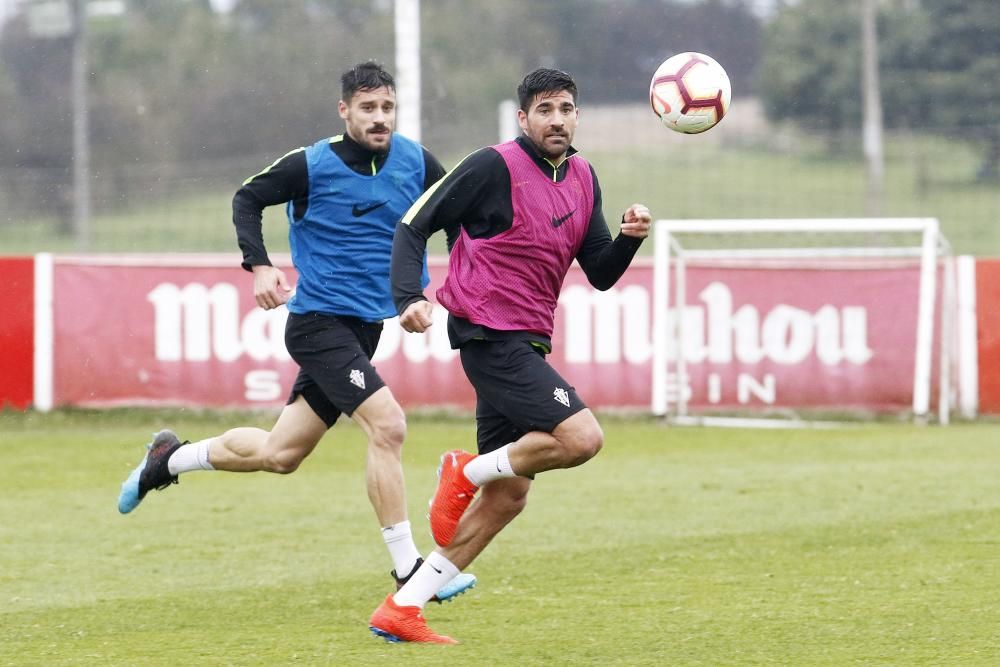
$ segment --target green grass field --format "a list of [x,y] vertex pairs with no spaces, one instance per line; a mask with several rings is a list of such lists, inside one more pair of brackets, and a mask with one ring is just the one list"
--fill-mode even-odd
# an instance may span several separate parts
[[[192,473],[124,518],[115,511],[118,486],[138,459],[151,431],[169,425],[193,440],[245,422],[269,426],[271,415],[112,411],[0,416],[0,665],[426,665],[457,664],[522,665],[996,665],[1000,659],[1000,486],[1000,424],[963,424],[946,428],[885,424],[818,431],[756,431],[665,428],[654,421],[604,418],[607,444],[600,456],[578,469],[545,473],[537,479],[527,509],[469,569],[479,576],[478,588],[450,604],[427,608],[430,625],[463,641],[456,647],[387,644],[368,635],[367,617],[388,591],[390,564],[363,487],[363,438],[356,426],[340,423],[294,476]],[[420,549],[431,547],[424,513],[440,451],[471,445],[472,420],[413,417],[405,457],[412,520]]]

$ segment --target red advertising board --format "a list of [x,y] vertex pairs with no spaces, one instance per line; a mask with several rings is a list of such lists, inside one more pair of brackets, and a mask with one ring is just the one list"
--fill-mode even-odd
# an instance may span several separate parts
[[[174,257],[162,261],[151,258],[57,258],[54,270],[53,404],[91,406],[138,405],[240,406],[280,406],[283,402],[298,370],[283,347],[284,308],[266,313],[254,304],[251,276],[239,267],[239,257]],[[557,323],[553,361],[590,404],[610,407],[649,406],[650,366],[649,288],[653,268],[647,264],[632,268],[609,299],[598,296],[578,269],[568,276]],[[395,320],[387,321],[374,364],[403,405],[474,407],[474,396],[447,338],[445,311],[437,309],[435,326],[425,335],[404,333]],[[432,262],[430,296],[443,280],[447,267],[440,261]],[[285,265],[290,279],[294,280],[294,271]],[[614,326],[602,326],[613,317]]]
[[0,310],[0,409],[6,405],[17,408],[24,408],[31,404],[33,391],[34,295],[34,262],[32,257],[0,257],[0,274],[4,277],[6,292],[9,296]]
[[[709,266],[688,266],[682,339],[689,406],[695,408],[754,408],[772,406],[896,410],[909,408],[913,395],[919,266],[826,266],[822,268],[759,268],[721,267],[718,262]],[[671,368],[675,368],[676,350],[667,350]],[[671,310],[670,328],[677,327],[676,309]],[[679,390],[675,382],[668,395]]]
[[[132,257],[56,257],[53,280],[53,406],[174,405],[222,407],[281,406],[297,371],[283,345],[285,310],[263,311],[254,305],[251,276],[239,268],[238,256],[174,256],[162,258]],[[688,270],[688,293],[684,319],[684,345],[692,408],[855,407],[870,409],[907,409],[912,401],[917,281],[917,267],[769,270],[691,266]],[[567,277],[557,313],[552,363],[594,408],[650,408],[652,369],[652,263],[639,259],[612,290],[600,293],[589,286],[581,269],[574,267]],[[455,352],[448,344],[444,310],[437,309],[435,326],[425,335],[403,333],[395,320],[387,321],[374,363],[404,407],[435,406],[474,407],[474,397]],[[447,267],[440,260],[432,262],[430,296],[442,281]]]
[[1000,259],[976,260],[976,291],[979,382],[979,410],[983,413],[1000,413]]

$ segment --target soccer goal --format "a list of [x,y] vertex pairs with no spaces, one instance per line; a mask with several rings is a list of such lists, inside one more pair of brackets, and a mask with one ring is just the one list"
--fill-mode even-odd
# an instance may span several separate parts
[[953,396],[952,376],[955,309],[954,283],[950,249],[935,218],[905,219],[660,220],[656,222],[653,306],[652,412],[677,423],[764,426],[819,424],[821,415],[909,414],[917,421],[930,420],[934,389],[937,394],[938,421],[948,423]]

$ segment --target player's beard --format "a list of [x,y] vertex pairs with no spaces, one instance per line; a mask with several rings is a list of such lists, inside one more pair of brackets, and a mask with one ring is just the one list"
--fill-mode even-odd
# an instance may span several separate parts
[[[384,153],[388,151],[391,143],[392,133],[392,129],[384,125],[380,125],[366,130],[363,135],[362,145],[373,152]],[[385,134],[378,134],[372,131],[378,129],[384,130]],[[384,143],[380,142],[384,137]]]
[[[572,137],[565,131],[560,133],[549,133],[543,136],[541,144],[537,145],[537,149],[542,156],[550,160],[556,160],[565,156],[569,148]],[[552,144],[547,142],[553,137],[558,137],[563,140],[558,144]]]

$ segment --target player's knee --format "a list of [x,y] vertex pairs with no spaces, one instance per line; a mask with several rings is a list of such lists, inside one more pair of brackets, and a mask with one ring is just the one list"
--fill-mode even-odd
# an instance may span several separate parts
[[373,444],[396,452],[400,451],[407,434],[407,426],[405,416],[401,409],[393,414],[380,420],[374,424],[373,435]]
[[312,448],[303,448],[292,443],[276,439],[272,433],[261,453],[261,468],[266,471],[278,474],[289,474],[295,472]]
[[602,449],[604,442],[603,431],[595,421],[593,425],[579,431],[565,445],[568,467],[579,465],[594,457]]
[[508,523],[521,513],[526,508],[527,502],[527,492],[519,493],[508,493],[498,497],[494,501],[493,506],[499,522],[504,525]]
[[521,513],[526,508],[527,502],[527,494],[522,494],[514,498],[511,498],[508,505],[507,510],[510,519],[512,519]]
[[271,453],[265,455],[263,462],[264,469],[270,472],[278,474],[290,474],[296,471],[305,458],[297,452],[292,450],[282,450]]

